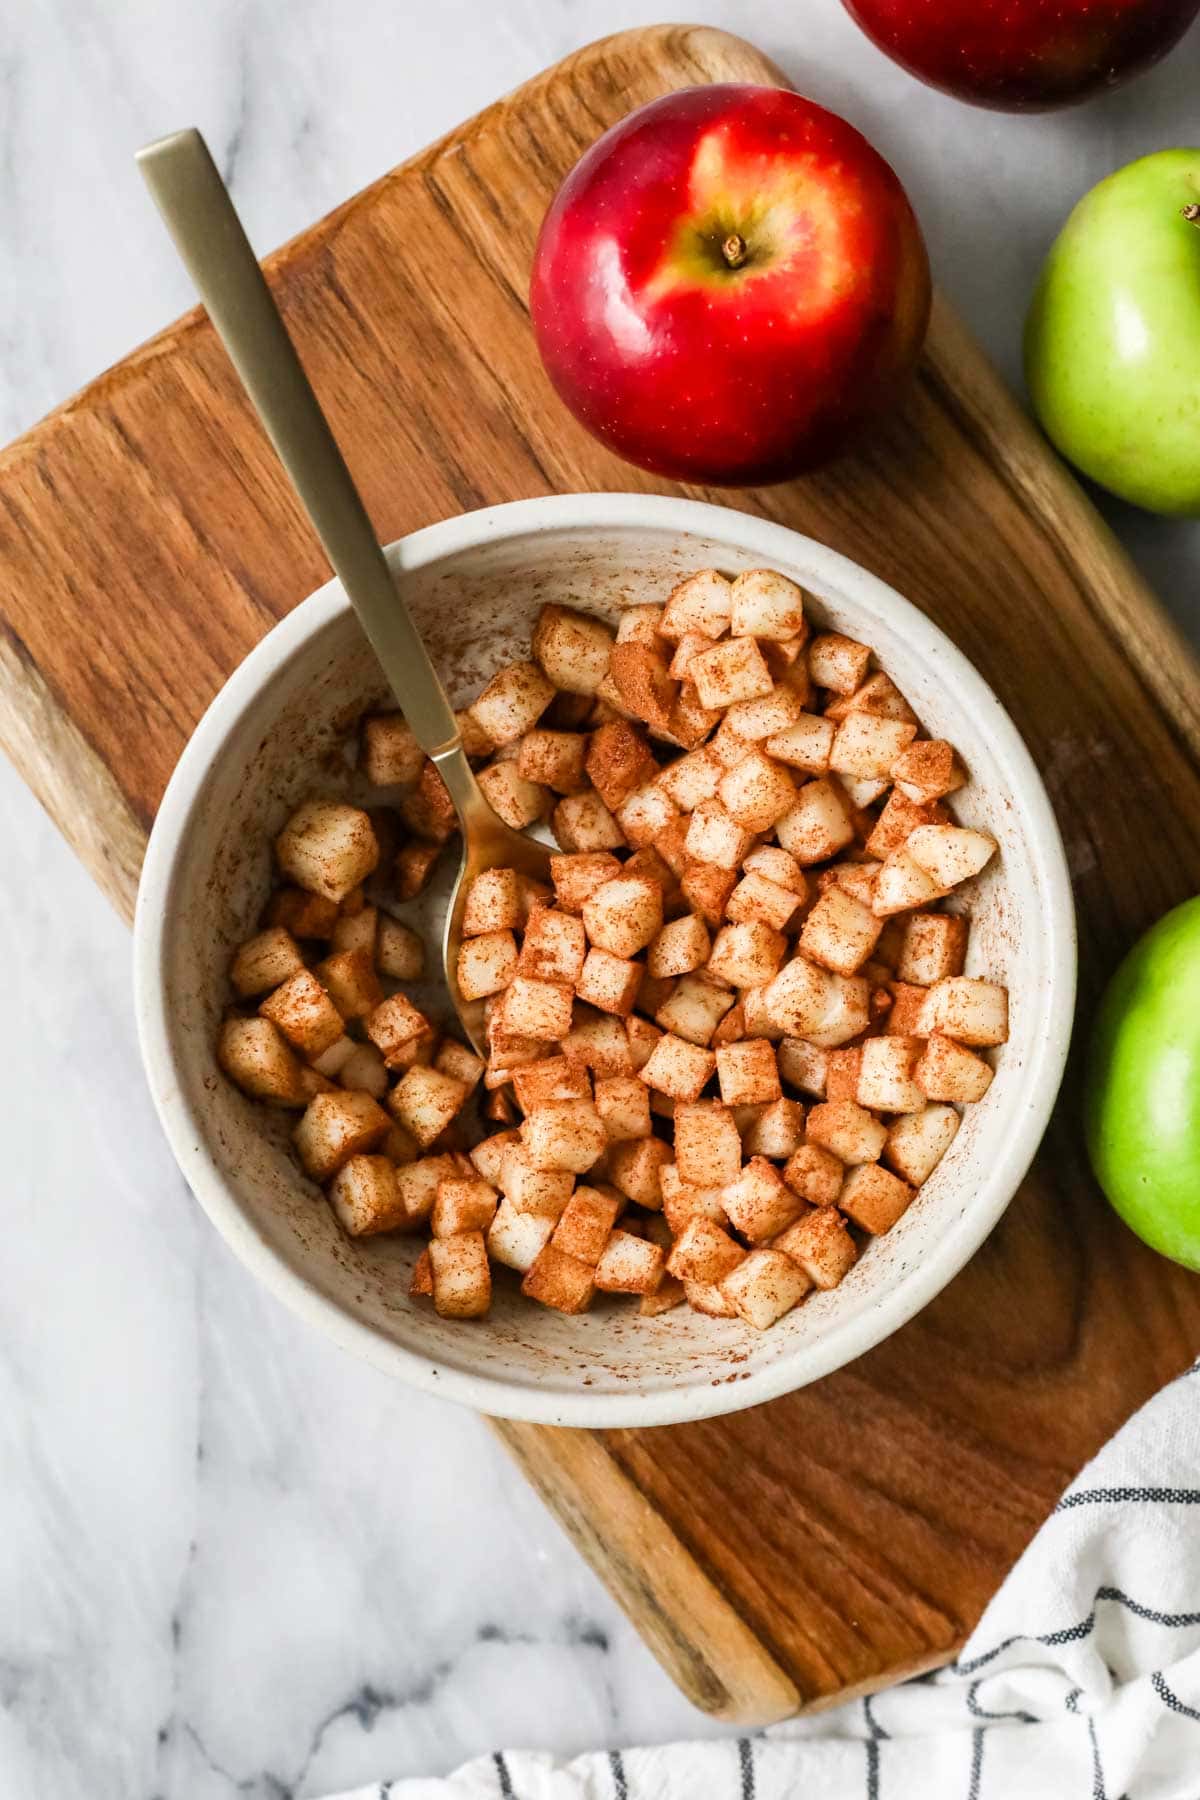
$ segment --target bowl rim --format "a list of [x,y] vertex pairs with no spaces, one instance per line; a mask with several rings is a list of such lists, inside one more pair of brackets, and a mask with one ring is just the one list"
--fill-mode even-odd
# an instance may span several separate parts
[[1047,993],[1024,1062],[1021,1106],[987,1176],[936,1247],[862,1315],[832,1326],[819,1341],[733,1383],[703,1381],[659,1391],[606,1393],[441,1366],[359,1319],[277,1252],[244,1209],[205,1147],[203,1130],[175,1074],[167,1005],[166,928],[189,818],[226,739],[280,668],[314,636],[351,609],[334,577],[284,616],[233,671],[198,722],[169,781],[151,833],[139,886],[134,923],[134,1003],[140,1050],[154,1105],[176,1162],[209,1218],[244,1264],[286,1305],[343,1347],[416,1387],[496,1417],[594,1429],[683,1423],[753,1407],[821,1378],[867,1352],[906,1323],[961,1271],[1004,1213],[1040,1145],[1061,1083],[1071,1034],[1076,984],[1076,929],[1071,883],[1059,829],[1037,766],[1007,712],[969,659],[915,605],[852,559],[791,528],[725,506],[678,497],[631,493],[590,493],[519,500],[465,513],[424,527],[386,546],[395,570],[413,570],[499,539],[568,530],[648,529],[727,543],[772,563],[807,558],[849,595],[892,614],[926,653],[935,649],[945,678],[975,711],[1001,759],[1016,777],[1012,789],[1026,823],[1031,859],[1047,902],[1041,928],[1046,943]]

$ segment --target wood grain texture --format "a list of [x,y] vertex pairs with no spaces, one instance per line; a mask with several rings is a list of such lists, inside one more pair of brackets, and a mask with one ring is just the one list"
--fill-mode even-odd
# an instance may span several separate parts
[[[553,1510],[697,1704],[734,1720],[759,1721],[863,1691],[951,1656],[1062,1487],[1119,1422],[1200,1350],[1200,1282],[1140,1247],[1102,1204],[1083,1167],[1074,1069],[1035,1172],[972,1265],[909,1327],[835,1377],[745,1415],[666,1430],[583,1434],[506,1424],[501,1433]],[[10,754],[112,897],[128,911],[142,840],[188,732],[227,674],[273,622],[327,577],[327,569],[206,321],[192,314],[116,368],[0,457],[0,729]],[[1200,886],[1200,681],[1192,659],[1083,495],[1052,457],[958,323],[938,304],[925,360],[906,406],[852,458],[801,484],[714,497],[806,531],[863,562],[920,604],[966,650],[1012,712],[1044,773],[1065,834],[1080,913],[1082,1022],[1121,951],[1162,911]],[[780,79],[750,46],[711,30],[666,27],[623,34],[575,55],[345,205],[270,259],[272,283],[384,539],[469,507],[550,491],[664,487],[613,460],[568,418],[539,371],[524,296],[535,232],[554,185],[589,141],[632,106],[671,88],[711,79]]]

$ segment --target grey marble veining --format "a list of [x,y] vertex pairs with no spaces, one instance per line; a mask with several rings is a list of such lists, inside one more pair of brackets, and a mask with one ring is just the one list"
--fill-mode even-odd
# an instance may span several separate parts
[[[0,1267],[0,1795],[6,1800],[299,1800],[376,1776],[436,1772],[505,1741],[568,1750],[716,1730],[684,1704],[477,1419],[393,1385],[303,1328],[243,1272],[191,1203],[163,1145],[140,1077],[131,1015],[128,937],[6,765],[0,768],[0,902],[7,928],[0,1094],[6,1224]],[[36,0],[0,20],[0,437],[10,438],[191,303],[188,285],[133,172],[132,149],[158,133],[195,121],[207,131],[257,243],[267,249],[490,99],[581,42],[660,13],[650,0],[446,0],[434,8],[384,0]],[[1200,32],[1142,84],[1078,112],[1022,121],[976,113],[915,86],[860,37],[835,0],[696,6],[693,14],[754,37],[806,90],[856,120],[902,171],[926,227],[941,282],[1014,378],[1023,305],[1042,251],[1078,193],[1131,155],[1194,138]],[[1199,635],[1200,530],[1111,510],[1116,524],[1178,618]]]

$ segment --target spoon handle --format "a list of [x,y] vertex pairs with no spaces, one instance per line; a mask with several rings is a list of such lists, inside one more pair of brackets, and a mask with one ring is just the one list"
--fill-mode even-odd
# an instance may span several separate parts
[[154,142],[137,153],[140,170],[233,363],[308,514],[416,738],[428,754],[445,754],[459,744],[459,730],[439,679],[392,574],[360,496],[302,366],[220,174],[200,132],[189,128]]

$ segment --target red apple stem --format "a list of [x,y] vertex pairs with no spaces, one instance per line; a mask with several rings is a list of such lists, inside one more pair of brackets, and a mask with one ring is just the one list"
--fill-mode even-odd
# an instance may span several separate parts
[[1181,212],[1184,219],[1193,224],[1200,225],[1200,203],[1189,203],[1182,207]]
[[747,245],[741,235],[735,232],[730,234],[724,241],[722,245],[722,254],[728,266],[732,269],[738,268],[745,262],[747,254]]

